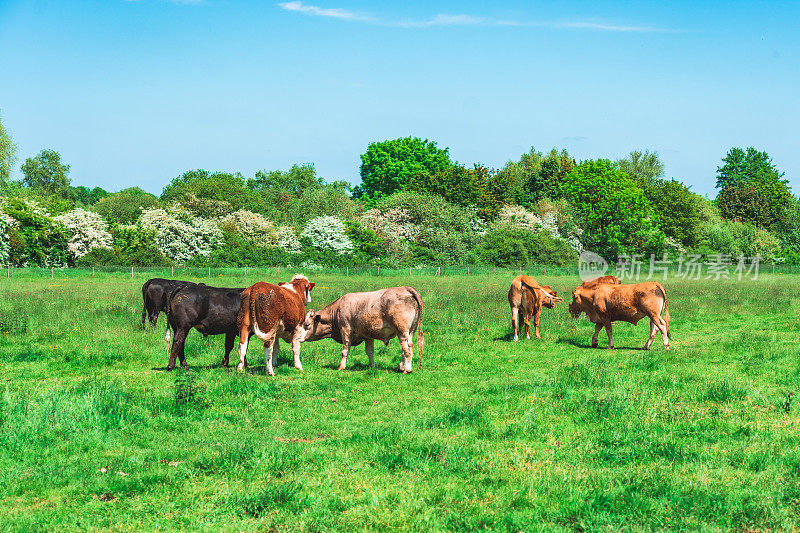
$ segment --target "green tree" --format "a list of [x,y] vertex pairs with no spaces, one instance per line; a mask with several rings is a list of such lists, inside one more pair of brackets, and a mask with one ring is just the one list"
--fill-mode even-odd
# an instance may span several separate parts
[[77,187],[71,187],[71,196],[73,196],[75,200],[85,205],[93,205],[102,199],[108,196],[109,192],[99,187],[90,188],[83,186],[79,186]]
[[17,160],[17,146],[13,141],[9,132],[7,131],[2,122],[2,117],[0,117],[0,184],[6,184],[10,179],[12,169]]
[[699,244],[703,209],[706,201],[703,197],[692,192],[686,185],[674,179],[668,181],[656,178],[643,187],[643,191],[653,207],[659,219],[660,227],[666,235],[676,240],[685,246],[693,248]]
[[129,224],[135,222],[141,214],[142,210],[158,206],[158,200],[156,196],[145,191],[137,187],[131,187],[109,195],[94,204],[93,209],[102,215],[106,220],[124,224]]
[[561,186],[561,195],[574,206],[584,229],[582,241],[587,248],[609,259],[615,259],[622,255],[637,253],[656,253],[663,247],[664,234],[658,229],[657,218],[643,191],[636,184],[617,164],[605,159],[584,161],[568,174]]
[[459,164],[450,167],[445,171],[430,175],[421,174],[412,177],[408,189],[424,194],[440,196],[450,203],[465,207],[476,207],[483,218],[494,218],[501,207],[501,202],[492,193],[490,185],[497,171],[476,163],[471,170]]
[[656,151],[651,152],[648,150],[641,151],[635,150],[630,152],[628,156],[616,162],[628,175],[636,180],[643,187],[654,183],[657,179],[662,177],[664,173],[664,166],[659,157]]
[[69,196],[70,179],[68,177],[70,166],[62,163],[60,154],[56,151],[44,149],[35,157],[26,159],[21,168],[24,176],[23,181],[25,185],[40,193],[55,194],[62,196]]
[[406,137],[398,139],[370,143],[365,153],[361,155],[361,163],[360,172],[362,183],[354,189],[354,197],[376,200],[406,189],[415,176],[431,176],[438,173],[444,173],[453,165],[449,156],[449,149],[439,149],[435,142],[414,137]]
[[776,168],[768,154],[749,147],[746,151],[740,148],[732,148],[723,160],[723,165],[718,167],[716,186],[720,190],[717,200],[722,216],[728,219],[746,222],[771,230],[777,230],[783,225],[785,216],[793,198],[788,186],[788,180],[782,179],[784,174]]
[[274,189],[289,192],[299,196],[304,191],[308,189],[314,189],[322,187],[325,183],[323,179],[317,176],[315,168],[313,164],[307,164],[299,165],[295,164],[287,171],[275,170],[271,171],[261,170],[256,173],[254,179],[247,179],[247,186],[251,189]]

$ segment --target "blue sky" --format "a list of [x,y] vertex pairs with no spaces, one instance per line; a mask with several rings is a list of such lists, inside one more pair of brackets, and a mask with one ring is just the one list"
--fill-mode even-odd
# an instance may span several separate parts
[[351,0],[256,1],[216,0],[162,0],[32,1],[0,0],[0,113],[24,160],[44,148],[56,149],[70,165],[73,184],[118,189],[135,185],[155,193],[185,169],[235,170],[249,176],[259,169],[287,168],[293,163],[313,162],[323,177],[358,182],[359,157],[370,141],[413,135],[435,140],[463,164],[478,162],[498,167],[529,149],[567,148],[576,158],[622,157],[633,149],[659,150],[669,176],[683,180],[699,193],[714,194],[715,169],[730,146],[754,146],[770,153],[797,193],[800,189],[800,47],[798,2],[437,2],[380,3]]

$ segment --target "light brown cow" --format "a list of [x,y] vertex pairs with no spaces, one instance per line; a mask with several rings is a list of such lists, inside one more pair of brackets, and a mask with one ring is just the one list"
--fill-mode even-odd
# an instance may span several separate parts
[[305,305],[311,302],[310,293],[314,286],[305,276],[299,274],[294,276],[290,282],[277,285],[259,282],[244,290],[241,299],[241,305],[237,321],[240,336],[239,345],[240,362],[237,370],[242,373],[246,365],[246,355],[249,336],[254,334],[263,341],[267,372],[270,376],[274,376],[273,366],[277,364],[280,337],[292,344],[295,368],[303,370],[299,357],[300,345],[304,338],[305,330],[301,327],[305,314]]
[[555,304],[564,300],[556,296],[556,292],[548,286],[542,286],[531,277],[526,275],[521,275],[514,278],[508,293],[508,299],[512,315],[512,324],[514,335],[514,341],[518,341],[519,314],[524,312],[523,316],[526,338],[530,339],[529,330],[531,315],[534,319],[535,335],[537,339],[541,339],[539,328],[540,315],[542,306],[553,309]]
[[650,336],[644,348],[649,350],[657,330],[661,331],[665,349],[669,350],[669,314],[665,289],[659,282],[644,282],[635,284],[598,284],[593,288],[577,287],[572,293],[573,299],[569,306],[569,312],[576,320],[583,311],[595,326],[595,331],[592,340],[592,346],[597,348],[600,329],[605,328],[608,336],[609,348],[613,348],[612,323],[616,321],[623,321],[635,324],[644,317],[648,317],[651,322]]
[[618,285],[622,282],[616,277],[612,275],[607,275],[584,281],[581,285],[582,288],[591,289],[603,284]]
[[419,364],[421,368],[424,339],[421,322],[422,298],[414,288],[405,286],[382,289],[377,291],[367,292],[348,293],[317,312],[309,311],[303,324],[305,341],[313,341],[329,337],[342,344],[342,358],[338,370],[345,370],[350,348],[364,342],[370,367],[374,367],[374,340],[382,341],[387,345],[392,338],[397,337],[403,353],[403,358],[399,365],[399,372],[410,373],[413,369],[413,334],[418,331]]

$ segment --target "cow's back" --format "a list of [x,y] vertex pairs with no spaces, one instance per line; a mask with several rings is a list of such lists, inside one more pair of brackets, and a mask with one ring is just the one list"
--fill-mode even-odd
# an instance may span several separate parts
[[605,316],[612,321],[628,321],[643,317],[649,301],[659,288],[656,282],[644,282],[635,284],[623,284],[617,285],[603,284],[599,285],[594,289],[595,295],[594,300],[596,308],[605,309]]
[[341,297],[334,303],[336,307],[333,322],[340,328],[344,326],[348,327],[358,335],[367,338],[382,338],[394,336],[394,329],[397,324],[406,324],[412,329],[416,328],[422,308],[422,299],[418,292],[412,287],[403,286],[389,288],[368,292],[350,293]]

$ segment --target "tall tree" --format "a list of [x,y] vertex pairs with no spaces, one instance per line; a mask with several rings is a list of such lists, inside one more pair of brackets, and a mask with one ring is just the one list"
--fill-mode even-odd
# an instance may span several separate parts
[[584,161],[568,174],[561,186],[561,196],[574,205],[584,228],[584,244],[591,250],[609,259],[615,259],[621,255],[636,253],[651,253],[659,251],[663,245],[663,233],[657,228],[657,217],[642,190],[618,165],[607,159]]
[[660,159],[657,151],[650,152],[649,150],[640,151],[638,150],[633,150],[624,158],[617,161],[620,167],[640,184],[645,186],[652,183],[657,179],[662,177],[664,173],[664,166]]
[[361,155],[361,163],[360,172],[362,183],[354,189],[354,196],[376,200],[406,189],[415,176],[430,176],[447,171],[453,164],[449,156],[449,148],[440,149],[434,141],[424,140],[417,137],[406,137],[397,139],[370,143],[365,153]]
[[321,177],[317,176],[315,168],[313,164],[307,164],[299,165],[295,164],[287,171],[275,170],[271,171],[261,170],[256,173],[254,179],[247,179],[247,186],[252,189],[275,189],[289,192],[298,195],[307,189],[315,189],[321,187],[326,183]]
[[476,207],[483,218],[494,218],[501,207],[501,201],[492,194],[490,185],[497,171],[476,163],[471,169],[457,164],[444,171],[431,175],[420,174],[412,177],[408,188],[424,194],[440,196],[450,203],[466,207]]
[[17,146],[13,141],[10,134],[3,125],[1,115],[0,118],[0,184],[6,184],[10,179],[11,171],[17,160]]
[[736,219],[772,230],[780,228],[793,198],[788,186],[788,180],[783,179],[783,172],[778,171],[768,154],[750,147],[745,150],[735,147],[728,152],[723,160],[723,165],[718,167],[716,186],[720,190],[717,200],[722,216],[729,219]]
[[65,196],[69,195],[70,178],[68,177],[70,166],[62,163],[60,154],[53,150],[44,149],[35,157],[26,159],[21,168],[24,176],[23,181],[25,185],[40,192]]

